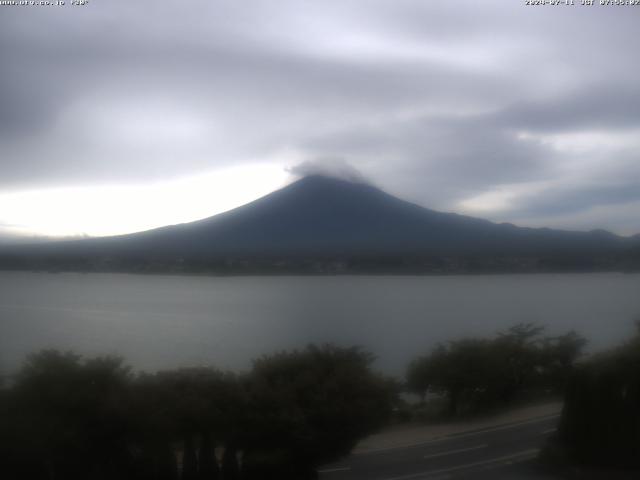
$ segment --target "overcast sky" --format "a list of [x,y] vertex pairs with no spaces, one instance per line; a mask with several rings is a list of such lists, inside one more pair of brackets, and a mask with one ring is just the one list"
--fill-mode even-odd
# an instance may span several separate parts
[[525,225],[582,229],[605,228],[623,234],[640,233],[640,57],[638,40],[639,6],[544,6],[526,6],[524,1],[327,0],[175,1],[90,0],[87,6],[60,6],[0,6],[0,231],[63,235],[120,233],[205,217],[250,200],[286,184],[295,173],[317,164],[340,170],[354,170],[388,192],[428,207]]

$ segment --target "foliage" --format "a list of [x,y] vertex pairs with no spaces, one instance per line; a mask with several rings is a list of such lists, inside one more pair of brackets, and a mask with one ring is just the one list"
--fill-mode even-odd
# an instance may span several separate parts
[[256,361],[249,380],[251,399],[251,420],[249,428],[252,443],[260,453],[263,444],[278,452],[288,452],[297,463],[294,467],[296,478],[307,478],[318,464],[334,460],[348,453],[358,439],[370,433],[380,426],[390,415],[394,392],[393,385],[387,380],[370,372],[370,365],[373,359],[371,355],[356,348],[342,348],[326,345],[322,347],[310,346],[303,351],[285,352],[262,358]]
[[[17,376],[7,401],[8,433],[5,446],[9,448],[8,474],[9,478],[37,477],[37,472],[50,474],[55,471],[57,477],[71,479],[86,478],[86,472],[95,469],[110,471],[129,461],[126,449],[126,434],[129,420],[124,409],[128,392],[129,369],[123,365],[121,359],[110,357],[96,358],[82,363],[77,355],[48,350],[30,356]],[[30,459],[26,473],[21,460]]]
[[69,479],[224,480],[259,478],[313,478],[317,464],[347,453],[359,438],[379,426],[390,410],[394,393],[388,381],[370,371],[372,356],[357,349],[311,346],[302,351],[286,352],[257,360],[252,371],[243,376],[203,367],[134,375],[121,359],[113,357],[83,359],[76,354],[47,350],[30,356],[10,384],[0,390],[0,463],[3,467],[2,478],[9,480]]
[[581,353],[585,340],[574,332],[556,337],[543,337],[544,328],[528,323],[517,325],[491,339],[465,338],[436,346],[430,354],[416,359],[409,364],[406,377],[408,389],[424,398],[428,392],[444,395],[448,400],[448,414],[453,415],[461,414],[461,409],[477,410],[511,402],[524,392],[537,389],[561,391],[573,364]]
[[558,431],[557,441],[565,450],[566,455],[571,461],[603,467],[627,467],[640,468],[640,384],[640,331],[634,338],[617,348],[594,357],[580,365],[571,376],[565,397],[565,403]]

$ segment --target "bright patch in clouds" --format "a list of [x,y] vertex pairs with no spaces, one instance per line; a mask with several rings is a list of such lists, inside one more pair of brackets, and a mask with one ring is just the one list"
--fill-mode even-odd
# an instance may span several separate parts
[[597,130],[573,132],[568,132],[556,134],[537,134],[529,132],[520,132],[517,136],[520,140],[531,141],[537,141],[544,145],[548,146],[559,152],[567,154],[575,154],[596,153],[600,151],[608,153],[620,149],[635,149],[640,148],[640,130],[636,129],[629,129],[621,131],[609,131]]
[[122,234],[205,218],[249,202],[284,185],[289,176],[281,166],[270,164],[257,165],[245,165],[177,180],[146,185],[44,189],[0,195],[0,225],[7,225],[6,230],[10,233],[58,236],[79,235],[97,236]]
[[134,2],[97,2],[92,9],[71,9],[62,16],[46,9],[3,9],[0,22],[3,67],[0,82],[0,230],[55,234],[111,234],[201,218],[257,197],[279,186],[283,167],[319,158],[343,158],[383,189],[427,207],[527,225],[557,225],[567,228],[606,228],[619,232],[640,232],[640,94],[637,54],[637,17],[627,8],[590,7],[527,9],[519,2],[462,0],[458,3],[410,0],[251,1],[251,8],[236,0],[201,2],[193,8],[176,8],[173,3],[141,0]]
[[490,212],[502,211],[508,209],[511,200],[517,195],[515,192],[500,188],[459,202],[459,207],[461,211],[469,213]]

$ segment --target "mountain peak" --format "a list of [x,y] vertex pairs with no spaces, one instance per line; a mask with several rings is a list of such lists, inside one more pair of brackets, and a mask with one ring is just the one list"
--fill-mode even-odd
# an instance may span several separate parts
[[339,186],[346,187],[352,185],[361,185],[375,188],[368,182],[363,179],[355,178],[344,178],[327,174],[316,173],[312,174],[306,175],[292,183],[307,186],[311,185],[324,186]]
[[[125,236],[81,241],[59,246],[49,245],[38,249],[43,255],[62,252],[91,259],[121,259],[160,263],[183,262],[196,266],[243,259],[255,266],[271,261],[299,262],[305,269],[319,259],[371,258],[388,259],[419,259],[432,269],[453,268],[471,258],[480,259],[494,266],[500,264],[499,258],[509,258],[507,265],[519,265],[525,256],[535,268],[535,259],[572,257],[616,254],[628,245],[627,240],[605,232],[568,232],[556,230],[522,228],[507,224],[500,225],[481,219],[430,210],[397,198],[367,183],[315,173],[305,176],[283,188],[250,203],[219,215],[195,222]],[[445,266],[456,258],[453,267]]]
[[325,158],[321,159],[311,160],[304,161],[294,166],[287,168],[288,172],[296,176],[303,178],[320,176],[359,184],[362,183],[370,183],[364,175],[357,169],[343,159],[339,158]]

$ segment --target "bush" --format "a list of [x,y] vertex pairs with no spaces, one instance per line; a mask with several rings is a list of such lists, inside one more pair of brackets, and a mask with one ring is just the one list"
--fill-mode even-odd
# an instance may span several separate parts
[[[391,411],[395,393],[392,383],[371,371],[372,356],[355,348],[340,348],[327,345],[263,357],[255,362],[253,370],[247,375],[224,373],[212,368],[191,368],[134,376],[119,358],[107,357],[84,360],[78,355],[45,350],[28,358],[11,386],[0,388],[0,459],[3,480],[43,480],[51,478],[98,480],[122,479],[177,480],[179,470],[182,480],[209,479],[267,478],[294,479],[315,478],[317,465],[348,453],[358,440],[381,425]],[[215,446],[224,451],[221,463],[215,456]],[[238,457],[243,457],[242,473]]]
[[248,429],[251,433],[250,442],[262,446],[267,445],[289,452],[295,461],[293,468],[296,479],[313,478],[317,465],[335,460],[349,453],[359,439],[380,427],[390,416],[396,392],[393,383],[371,371],[370,366],[373,359],[371,355],[356,348],[340,348],[327,345],[322,347],[310,346],[302,351],[287,352],[261,358],[255,362],[249,378],[251,401],[249,410],[254,418]]
[[566,450],[567,457],[573,461],[589,465],[609,467],[640,468],[640,334],[633,340],[614,350],[597,356],[577,368],[570,379],[565,398],[565,404],[560,423],[557,440]]
[[542,337],[543,328],[532,324],[519,324],[491,339],[468,338],[450,342],[446,345],[438,345],[430,354],[415,360],[408,366],[406,378],[408,390],[421,396],[423,400],[428,392],[442,395],[448,399],[447,413],[452,416],[467,412],[474,412],[510,403],[525,393],[531,395],[536,391],[549,391],[561,393],[573,365],[581,353],[585,340],[573,331],[558,337]]

